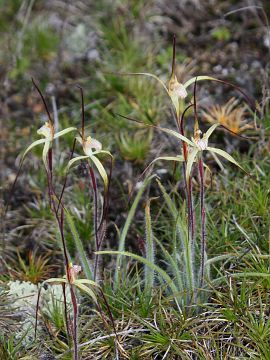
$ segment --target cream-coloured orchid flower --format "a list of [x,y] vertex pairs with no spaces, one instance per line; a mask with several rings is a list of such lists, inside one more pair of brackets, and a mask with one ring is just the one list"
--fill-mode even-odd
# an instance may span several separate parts
[[102,150],[102,145],[99,141],[95,139],[90,136],[87,137],[87,138],[83,140],[79,137],[76,138],[81,144],[83,147],[84,153],[89,156],[93,154],[93,150],[94,148],[97,152],[98,151]]
[[50,122],[46,122],[41,128],[37,130],[37,134],[42,135],[46,138],[49,139],[53,140],[54,134],[54,127]]
[[77,265],[72,265],[74,264],[70,263],[68,265],[68,274],[69,275],[68,279],[66,275],[61,278],[51,278],[43,282],[42,285],[49,284],[53,285],[64,284],[69,285],[67,284],[73,285],[83,292],[87,294],[97,303],[97,298],[94,292],[91,288],[92,287],[99,288],[99,285],[95,282],[91,280],[87,279],[78,279],[77,276],[78,274],[81,270],[81,266]]
[[143,75],[149,77],[151,77],[158,81],[162,86],[170,98],[171,100],[177,115],[179,118],[180,112],[180,106],[179,101],[184,99],[188,96],[187,89],[188,87],[197,81],[207,80],[211,80],[218,81],[216,78],[208,76],[197,76],[192,78],[183,84],[179,83],[175,75],[169,80],[168,87],[166,85],[160,78],[153,74],[149,73],[142,72],[139,72],[135,73],[129,73],[125,75]]
[[82,145],[83,149],[85,155],[81,156],[78,156],[70,160],[67,167],[67,171],[69,171],[70,167],[76,162],[82,160],[86,160],[88,159],[92,161],[95,165],[104,183],[104,186],[107,191],[108,185],[108,177],[105,169],[100,161],[96,156],[96,155],[100,154],[104,154],[109,155],[112,159],[112,154],[108,151],[102,150],[102,145],[99,141],[95,139],[90,136],[86,137],[88,138],[76,137],[76,138],[78,142]]
[[43,144],[44,144],[43,153],[42,158],[43,156],[43,160],[46,170],[48,171],[47,155],[50,147],[53,140],[66,134],[72,131],[76,131],[78,130],[74,127],[70,127],[60,131],[56,133],[55,132],[53,124],[50,120],[44,124],[41,128],[37,130],[37,134],[40,135],[44,136],[44,139],[42,139],[35,141],[27,148],[23,154],[22,158],[22,162],[23,161],[28,152],[38,145]]
[[[228,153],[221,149],[208,146],[208,142],[209,138],[214,131],[220,124],[214,124],[208,129],[206,133],[201,136],[201,131],[197,127],[194,132],[194,137],[191,138],[191,140],[173,130],[168,129],[159,127],[156,128],[183,141],[190,146],[188,156],[186,170],[186,177],[188,181],[190,178],[191,170],[194,162],[196,161],[196,157],[202,152],[206,150],[210,152],[221,156],[227,160],[234,164],[240,168],[245,172],[246,172],[240,164]],[[182,157],[178,157],[179,161],[183,161]]]

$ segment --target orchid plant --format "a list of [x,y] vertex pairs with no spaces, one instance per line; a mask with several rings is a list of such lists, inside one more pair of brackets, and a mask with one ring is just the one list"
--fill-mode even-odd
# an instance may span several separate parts
[[70,160],[67,166],[67,171],[77,162],[83,160],[88,160],[93,163],[96,167],[103,181],[105,190],[107,192],[109,183],[108,176],[104,167],[96,155],[103,154],[108,155],[112,160],[112,154],[108,151],[102,149],[102,144],[97,140],[91,137],[92,136],[85,137],[85,122],[84,103],[84,99],[82,90],[79,86],[81,92],[82,110],[82,127],[80,135],[75,138],[82,146],[84,154],[76,157]]
[[[217,155],[222,157],[237,166],[244,171],[243,167],[229,154],[222,149],[210,146],[208,143],[210,137],[218,126],[226,127],[219,123],[215,123],[204,133],[200,130],[196,106],[196,86],[198,81],[203,80],[212,80],[229,85],[236,89],[246,98],[249,103],[252,103],[243,91],[234,85],[222,80],[207,76],[197,76],[192,78],[183,84],[179,82],[175,73],[175,37],[173,43],[173,55],[171,75],[167,86],[161,79],[154,75],[149,73],[135,73],[132,75],[144,75],[156,79],[162,86],[170,98],[175,112],[178,127],[178,131],[144,123],[133,118],[122,116],[125,118],[139,123],[145,126],[152,127],[178,139],[182,147],[182,152],[175,156],[163,156],[155,158],[146,168],[143,174],[155,163],[160,160],[178,162],[183,163],[183,173],[185,182],[186,196],[188,215],[188,238],[182,243],[183,249],[182,248],[185,263],[185,267],[189,269],[188,273],[189,279],[188,283],[192,284],[191,288],[193,296],[197,296],[197,290],[196,286],[203,287],[205,283],[206,253],[206,228],[204,190],[204,167],[208,167],[203,163],[203,155],[205,151],[210,152],[218,163],[220,165]],[[192,188],[193,166],[195,162],[197,164],[200,189],[200,222],[201,226],[200,249],[200,268],[198,274],[198,281],[193,282],[196,276],[195,265],[195,241],[196,234],[195,227],[195,212],[193,208],[193,193]],[[189,139],[184,133],[184,118],[187,110],[192,107],[194,108],[194,115],[195,119],[193,136]],[[181,111],[184,99],[188,97],[187,88],[194,83],[193,103],[187,105],[181,114]]]
[[[67,172],[77,162],[82,160],[87,161],[87,165],[92,184],[94,199],[94,221],[95,241],[96,251],[100,250],[102,242],[104,236],[99,230],[104,230],[103,224],[106,216],[108,204],[108,196],[110,179],[111,175],[113,155],[110,152],[102,149],[102,144],[97,140],[91,137],[92,136],[85,137],[85,123],[84,100],[83,92],[81,87],[79,87],[81,94],[82,122],[81,131],[80,136],[76,137],[76,140],[81,144],[83,149],[84,155],[77,156],[70,160],[67,166]],[[104,199],[102,215],[99,225],[98,223],[98,205],[97,190],[98,192],[96,177],[92,165],[94,164],[99,174],[103,181],[104,185]],[[109,178],[106,171],[100,160],[96,156],[102,154],[109,155],[111,162],[110,171]],[[95,255],[94,272],[94,280],[96,280],[98,271],[98,255]]]
[[73,131],[77,131],[77,128],[73,127],[70,127],[62,130],[56,133],[55,132],[54,124],[48,109],[47,105],[43,96],[39,88],[35,82],[33,78],[32,81],[35,87],[39,93],[40,95],[46,110],[48,118],[48,120],[41,128],[37,130],[37,134],[40,135],[44,136],[44,138],[35,141],[27,148],[23,154],[21,162],[22,163],[29,152],[31,150],[37,146],[41,144],[44,144],[42,157],[43,158],[43,162],[47,172],[49,171],[48,158],[47,160],[48,153],[53,141],[57,138],[61,137],[64,135]]

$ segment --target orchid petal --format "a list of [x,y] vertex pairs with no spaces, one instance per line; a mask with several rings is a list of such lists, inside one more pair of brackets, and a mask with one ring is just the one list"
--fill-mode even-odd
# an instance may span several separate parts
[[106,172],[103,166],[97,157],[93,156],[88,157],[92,160],[97,168],[98,171],[103,180],[105,189],[107,189],[108,185],[108,177]]
[[105,154],[109,155],[112,159],[113,157],[113,156],[109,151],[103,150],[99,150],[101,151],[94,151],[92,154],[92,155]]
[[184,136],[180,134],[173,130],[165,128],[159,127],[154,127],[164,132],[170,134],[168,135],[172,135],[177,138],[189,144],[189,145],[194,147],[194,143]]
[[188,182],[190,177],[190,176],[193,163],[194,163],[195,159],[196,156],[199,151],[199,149],[198,148],[194,148],[191,152],[191,153],[188,154],[188,158],[186,170],[186,176]]
[[97,303],[97,299],[94,293],[90,288],[86,286],[81,283],[78,283],[77,280],[75,280],[74,285],[77,287],[82,291],[88,294],[95,302],[96,303]]
[[69,161],[67,167],[67,171],[69,171],[70,167],[76,162],[82,160],[88,159],[90,157],[87,155],[83,155],[85,156],[79,156],[74,158]]
[[182,85],[186,88],[189,87],[189,86],[197,81],[208,80],[212,80],[216,81],[217,79],[213,77],[205,76],[196,76],[198,77],[194,77],[189,80],[185,83]]
[[45,167],[47,172],[49,172],[48,164],[48,160],[47,158],[48,152],[50,148],[51,142],[49,139],[46,139],[44,146],[42,155],[43,161]]
[[53,138],[54,139],[66,134],[72,131],[77,131],[77,128],[73,127],[68,127],[70,128],[67,128],[63,130],[56,133]]
[[155,75],[150,73],[140,72],[136,72],[138,73],[129,73],[119,74],[122,75],[141,75],[151,77],[158,81],[163,87],[169,96],[169,94],[168,90],[164,82],[159,78]]
[[207,131],[204,135],[204,138],[208,140],[211,135],[215,129],[219,126],[221,125],[219,123],[215,123],[217,124],[212,125]]
[[46,142],[46,139],[42,139],[38,140],[34,142],[27,148],[23,154],[22,159],[23,160],[29,151],[33,149],[35,147],[40,144],[42,144]]
[[209,151],[217,154],[223,157],[227,160],[234,164],[244,171],[246,173],[247,173],[241,165],[229,154],[223,150],[221,149],[209,147],[206,149],[209,150]]
[[45,280],[43,283],[43,284],[48,283],[55,284],[68,283],[67,279],[63,278],[52,278]]

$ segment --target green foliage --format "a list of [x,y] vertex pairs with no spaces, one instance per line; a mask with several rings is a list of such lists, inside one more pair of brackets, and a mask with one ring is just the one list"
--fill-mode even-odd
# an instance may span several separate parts
[[[171,48],[160,39],[161,28],[152,32],[152,19],[160,20],[154,13],[148,17],[149,1],[131,1],[114,2],[100,1],[92,6],[100,12],[97,26],[100,42],[97,46],[101,59],[100,63],[82,65],[77,59],[69,65],[57,64],[57,81],[65,75],[67,84],[73,84],[75,78],[87,88],[89,103],[84,107],[87,115],[94,119],[89,125],[90,131],[95,126],[97,137],[110,151],[118,148],[122,159],[136,163],[130,174],[119,168],[117,155],[110,188],[105,157],[111,154],[103,150],[93,151],[93,138],[80,137],[83,152],[78,155],[76,147],[72,160],[67,160],[74,139],[75,125],[81,131],[78,121],[79,110],[73,108],[72,97],[67,90],[64,100],[59,89],[60,111],[65,113],[60,122],[65,141],[60,148],[55,143],[55,136],[32,143],[23,156],[33,150],[35,157],[31,158],[35,165],[30,177],[30,185],[35,201],[24,205],[28,219],[25,225],[20,217],[18,228],[14,232],[18,242],[22,243],[34,233],[43,253],[28,257],[18,256],[18,263],[14,270],[20,279],[38,282],[50,275],[46,270],[50,253],[43,254],[50,248],[57,246],[65,255],[52,258],[67,272],[60,279],[57,273],[43,285],[65,284],[68,289],[78,288],[73,298],[69,297],[66,310],[62,300],[52,298],[39,310],[46,326],[38,329],[38,337],[47,348],[61,359],[76,359],[80,351],[83,358],[175,359],[270,358],[269,345],[270,326],[268,310],[270,278],[269,273],[269,133],[269,112],[265,105],[265,115],[260,124],[261,128],[255,135],[260,137],[259,146],[244,143],[243,150],[237,138],[232,139],[221,133],[212,139],[221,149],[207,145],[208,139],[216,126],[211,127],[203,136],[189,138],[193,123],[184,121],[184,132],[171,130],[175,121],[179,125],[186,103],[194,103],[192,85],[197,81],[218,79],[206,76],[194,76],[185,66],[172,69],[169,85],[165,79],[171,62]],[[7,29],[9,20],[16,24],[16,37],[9,43],[14,53],[8,77],[12,81],[36,71],[34,64],[45,69],[37,75],[43,80],[53,80],[46,67],[55,57],[59,50],[59,33],[38,17],[26,23],[24,29],[18,14],[23,2],[15,1],[1,1],[0,29]],[[12,335],[6,330],[13,325],[12,319],[15,312],[6,301],[6,294],[0,294],[0,324],[6,331],[0,339],[0,359],[33,359],[36,353],[31,344],[28,354],[24,346],[24,336]],[[176,164],[177,175],[159,170],[162,178],[153,182],[153,176],[134,185],[137,170],[151,154],[157,154],[153,145],[169,151],[169,155],[159,154],[149,165],[148,170],[164,161]],[[68,168],[83,161],[94,167],[98,177],[98,187],[88,194],[95,187],[87,172],[79,175],[80,167],[69,173],[63,199],[59,198]],[[238,166],[243,166],[251,176],[242,175],[232,167],[229,172],[222,166],[221,174],[211,163],[213,153]],[[202,202],[206,210],[206,257],[201,266],[202,250],[202,233],[199,228],[203,221],[199,220],[192,235],[190,215],[202,220]],[[135,187],[136,196],[129,201],[127,211],[119,205],[119,188],[124,189],[126,184]],[[225,43],[232,38],[232,31],[226,26],[218,26],[211,33],[212,39]],[[69,278],[70,265],[65,264],[66,259],[82,265],[85,279]],[[92,260],[98,258],[101,270],[98,280],[104,295],[92,289],[94,276]],[[203,155],[206,169],[211,166],[212,176],[210,188],[206,176],[195,175]],[[166,140],[162,144],[152,141],[154,129],[159,129]],[[114,114],[126,115],[141,122],[142,129],[137,130],[134,124]],[[41,199],[50,175],[53,185],[49,184],[49,200],[47,204]],[[76,11],[87,4],[77,4],[68,22],[76,23]],[[70,45],[73,50],[84,51],[84,41]],[[189,35],[179,33],[178,44],[189,40]],[[83,19],[79,30],[83,32],[83,40],[88,37]],[[51,173],[48,156],[53,148],[53,169]],[[169,117],[166,108],[169,102],[176,115]],[[234,151],[233,157],[227,153],[235,144],[240,150]],[[150,199],[159,194],[161,199],[152,203],[150,212]],[[186,56],[182,53],[174,58],[184,63]],[[86,154],[84,146],[88,138],[91,152]],[[42,158],[44,167],[36,165],[37,158]],[[66,311],[71,334],[67,334]],[[112,199],[107,213],[109,191]],[[203,284],[201,277],[202,266],[205,272]],[[136,234],[141,240],[142,244],[136,243]],[[152,33],[144,38],[140,33]],[[104,185],[104,191],[100,192],[100,183]],[[30,8],[31,0],[23,5]],[[88,72],[81,74],[80,66]],[[73,336],[73,355],[70,335]],[[202,188],[207,193],[200,197]],[[149,74],[151,68],[157,75]],[[115,252],[110,246],[119,247]],[[43,6],[37,3],[37,11]],[[184,146],[188,151],[185,159]],[[106,234],[107,221],[110,226]],[[58,286],[47,286],[52,290]],[[190,191],[192,200],[187,199]]]
[[212,37],[216,40],[221,41],[229,41],[232,35],[230,30],[225,26],[220,26],[216,28],[211,32]]
[[127,160],[133,161],[139,164],[144,162],[148,155],[150,148],[152,137],[152,132],[147,133],[140,131],[135,132],[131,137],[128,132],[122,131],[117,139],[117,143],[119,147],[122,157]]

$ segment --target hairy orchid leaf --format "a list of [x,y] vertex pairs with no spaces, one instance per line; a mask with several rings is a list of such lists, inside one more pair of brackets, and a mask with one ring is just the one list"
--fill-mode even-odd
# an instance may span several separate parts
[[95,253],[101,255],[103,255],[107,254],[108,255],[117,255],[130,257],[138,261],[139,261],[149,267],[161,276],[172,290],[174,294],[178,292],[177,288],[173,281],[167,273],[163,269],[156,265],[150,262],[146,259],[143,257],[129,252],[121,251],[99,251]]

